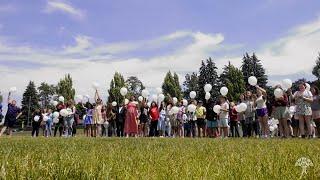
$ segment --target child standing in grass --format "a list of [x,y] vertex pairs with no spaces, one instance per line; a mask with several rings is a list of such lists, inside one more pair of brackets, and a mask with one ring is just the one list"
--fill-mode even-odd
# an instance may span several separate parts
[[47,137],[52,136],[52,129],[53,117],[52,110],[50,109],[48,109],[48,112],[44,115],[47,117],[47,121],[44,123],[46,123],[45,126],[45,136]]
[[91,103],[87,103],[86,106],[87,106],[86,109],[86,115],[84,120],[85,130],[85,135],[88,137],[92,136],[91,135],[91,128],[93,113],[93,105]]
[[179,102],[178,107],[179,107],[179,111],[177,115],[178,129],[178,136],[180,137],[184,137],[184,120],[183,116],[185,115],[185,105],[184,107],[183,102]]
[[166,124],[166,120],[167,114],[166,110],[165,110],[163,105],[161,105],[160,110],[160,116],[159,118],[157,130],[158,130],[160,137],[164,137],[165,136]]
[[234,102],[231,102],[230,105],[231,105],[230,120],[230,130],[233,138],[234,137],[239,137],[238,122],[238,112],[236,110],[236,106]]

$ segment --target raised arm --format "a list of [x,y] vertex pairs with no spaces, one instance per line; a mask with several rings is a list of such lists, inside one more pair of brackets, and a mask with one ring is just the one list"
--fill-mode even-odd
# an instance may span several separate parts
[[265,95],[266,97],[267,93],[266,90],[257,85],[255,87],[261,91],[263,95]]
[[9,105],[10,104],[12,103],[11,97],[10,99],[11,93],[12,92],[9,92],[7,101]]
[[95,101],[96,103],[98,99],[101,99],[99,94],[98,91],[99,90],[96,90],[95,95],[94,99],[95,97]]

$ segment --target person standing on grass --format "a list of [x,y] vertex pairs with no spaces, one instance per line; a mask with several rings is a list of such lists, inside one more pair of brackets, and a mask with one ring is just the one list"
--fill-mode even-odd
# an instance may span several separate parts
[[11,136],[12,134],[12,130],[16,121],[22,114],[20,108],[19,109],[16,105],[16,100],[12,100],[10,96],[11,96],[11,92],[9,92],[8,99],[8,107],[7,112],[5,116],[4,129],[3,127],[0,133],[0,137],[1,136],[7,128],[7,134]]
[[130,136],[135,137],[137,137],[138,130],[138,126],[137,122],[138,116],[136,103],[133,101],[135,100],[134,96],[131,96],[129,102],[127,106],[126,117],[125,123],[124,130],[125,133],[127,138]]
[[202,135],[202,137],[206,137],[206,120],[205,122],[206,114],[206,109],[203,105],[203,102],[200,100],[197,105],[195,113],[197,118],[197,129],[199,139]]
[[[190,137],[194,137],[195,139],[196,135],[196,122],[197,118],[194,110],[194,112],[187,111],[187,129],[186,127],[187,131],[186,136]],[[197,102],[196,101],[192,101],[191,103],[196,106],[197,104]]]
[[115,131],[116,112],[114,108],[111,104],[108,104],[107,108],[107,112],[105,113],[107,113],[108,127],[107,129],[108,133],[108,137],[111,137],[115,135]]
[[94,108],[93,120],[92,127],[92,136],[95,137],[96,137],[98,133],[99,135],[101,132],[101,122],[103,121],[101,111],[103,105],[102,101],[98,92],[98,90],[96,90],[95,95],[95,102],[96,104]]
[[231,108],[230,115],[230,129],[232,137],[240,137],[238,127],[238,112],[236,110],[236,106],[234,102],[231,102],[230,104]]
[[73,130],[74,116],[76,112],[76,109],[72,100],[71,100],[67,102],[66,107],[66,108],[68,112],[68,116],[64,117],[65,136],[66,137],[71,137],[72,135]]
[[[220,123],[220,127],[221,137],[226,138],[228,137],[228,128],[229,112],[229,105],[227,101],[227,98],[224,96],[220,96],[220,105],[221,107],[219,117]],[[222,135],[223,133],[223,137]]]
[[311,89],[311,91],[313,96],[313,100],[311,105],[312,113],[312,120],[313,120],[315,125],[316,125],[315,129],[317,133],[316,133],[319,138],[320,138],[320,99],[319,90],[316,86],[312,86]]
[[[54,137],[56,137],[57,132],[59,129],[59,133],[60,137],[61,137],[63,133],[63,129],[64,117],[63,117],[59,114],[58,120],[59,119],[58,123],[55,124],[54,133]],[[61,113],[60,112],[61,110],[65,108],[65,104],[63,102],[59,102],[57,106],[56,105],[57,112]]]
[[75,120],[73,124],[73,136],[76,136],[77,130],[76,126],[77,127],[80,123],[80,122],[85,120],[83,118],[86,113],[86,108],[85,108],[83,103],[81,101],[77,103],[75,107],[76,107]]
[[256,87],[257,89],[257,100],[256,98],[255,103],[256,111],[257,115],[261,130],[262,136],[264,138],[268,138],[269,133],[268,118],[268,113],[267,109],[266,100],[267,95],[265,90],[257,85]]
[[214,101],[210,98],[208,101],[206,108],[207,111],[206,112],[207,132],[207,136],[211,138],[219,136],[218,135],[218,126],[217,115],[213,110],[214,105],[215,105]]
[[149,136],[152,137],[157,136],[158,134],[157,128],[159,119],[160,116],[158,107],[156,103],[157,102],[152,102],[151,105],[149,112],[151,122],[150,127]]
[[32,125],[32,137],[38,137],[39,133],[40,126],[42,121],[43,121],[43,116],[42,112],[38,109],[37,108],[33,114]]
[[117,136],[120,137],[124,137],[124,127],[126,116],[126,106],[123,102],[120,106],[116,115],[116,120],[117,132]]
[[184,137],[184,120],[183,116],[185,115],[186,110],[184,104],[183,106],[183,101],[182,101],[178,103],[179,111],[177,115],[178,129],[178,136],[180,137]]
[[163,102],[160,107],[159,119],[157,125],[157,130],[160,137],[164,137],[165,136],[166,128],[167,114],[168,113],[165,108],[164,102]]
[[[295,92],[293,96],[294,100],[295,98],[296,106],[296,114],[299,120],[299,127],[300,133],[302,138],[309,137],[311,137],[311,126],[312,110],[311,105],[313,101],[313,97],[312,93],[308,90],[306,88],[306,84],[302,82],[299,85],[299,91]],[[307,127],[307,133],[305,133],[305,123]]]
[[139,121],[140,119],[139,128],[139,135],[142,137],[148,136],[147,135],[146,133],[147,131],[148,114],[148,109],[147,105],[145,101],[142,101],[141,104],[140,110]]
[[50,109],[48,109],[48,112],[44,115],[47,117],[47,121],[45,123],[45,137],[49,137],[50,136],[51,138],[52,134],[52,130],[53,118],[52,110]]
[[92,121],[93,115],[93,105],[91,103],[87,102],[86,105],[86,113],[84,121],[85,129],[85,135],[88,137],[92,136],[91,135],[91,126],[93,119]]
[[[280,137],[281,135],[284,139],[285,138],[289,137],[289,130],[288,121],[287,121],[289,118],[288,103],[288,97],[286,93],[284,92],[282,97],[278,98],[275,98],[275,99],[273,103],[273,111],[272,113],[273,117],[279,121],[279,125]],[[274,88],[281,88],[279,85]]]

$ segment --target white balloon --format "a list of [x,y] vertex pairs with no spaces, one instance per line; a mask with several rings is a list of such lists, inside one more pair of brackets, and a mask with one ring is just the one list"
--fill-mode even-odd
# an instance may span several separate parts
[[127,88],[123,87],[120,89],[120,94],[123,96],[127,95],[128,91]]
[[274,94],[276,98],[284,97],[283,96],[283,90],[279,88],[277,88],[274,90]]
[[270,126],[269,129],[271,132],[275,131],[275,127],[274,126]]
[[61,102],[64,102],[65,98],[63,96],[59,96],[58,100]]
[[296,106],[290,106],[289,110],[291,114],[294,114],[296,110]]
[[100,87],[99,83],[95,82],[93,82],[92,85],[94,89],[98,89]]
[[164,101],[165,97],[163,94],[159,94],[158,96],[158,100],[161,102]]
[[162,88],[158,88],[160,87],[156,88],[156,92],[157,94],[161,94],[162,92]]
[[289,79],[284,79],[283,81],[282,79],[281,86],[283,89],[290,89],[292,86],[292,81]]
[[310,91],[310,84],[306,83],[305,82],[306,88],[307,89],[305,90]]
[[212,95],[208,92],[206,92],[205,97],[206,100],[209,100],[211,96]]
[[185,99],[183,99],[183,106],[187,107],[186,106],[188,105],[188,101]]
[[58,118],[59,116],[59,112],[54,112],[53,115],[54,118]]
[[220,113],[221,106],[220,105],[216,105],[213,107],[213,111],[218,114]]
[[142,95],[144,98],[148,98],[149,94],[149,91],[145,89],[143,90],[142,91]]
[[256,86],[257,84],[257,78],[254,76],[250,76],[248,79],[248,83],[252,86]]
[[85,95],[85,99],[86,97],[88,101],[90,99],[90,95]]
[[197,107],[193,104],[190,104],[188,107],[188,111],[191,112],[195,112],[196,108]]
[[151,107],[151,102],[148,102],[147,105],[149,107]]
[[34,118],[34,121],[37,122],[41,119],[40,118],[37,114]]
[[129,100],[127,99],[125,99],[125,104],[126,106],[129,102]]
[[153,101],[157,102],[158,98],[158,96],[154,94],[153,96],[152,94],[152,101]]
[[226,96],[228,93],[228,88],[226,87],[222,87],[220,90],[221,95]]
[[138,99],[141,103],[143,101],[143,97],[141,96],[139,96]]
[[241,103],[240,102],[239,107],[240,112],[242,112],[246,111],[247,107],[247,104],[245,103]]
[[11,87],[9,90],[9,92],[16,92],[17,90],[17,88],[15,87]]
[[49,118],[47,117],[49,116],[44,115],[43,117],[43,121],[46,122],[47,122]]
[[196,92],[195,91],[191,91],[189,95],[190,97],[190,98],[194,99],[196,96]]
[[113,101],[112,104],[113,107],[117,106],[117,102]]
[[173,114],[178,114],[179,110],[180,109],[176,106],[173,106],[171,110]]
[[60,115],[64,117],[68,116],[69,115],[69,111],[68,113],[67,109],[63,109],[61,110],[60,111]]
[[57,106],[58,104],[58,102],[56,101],[54,101],[52,102],[53,106]]
[[210,92],[212,89],[212,85],[210,84],[206,84],[204,87],[205,92]]
[[238,104],[236,107],[235,105],[235,109],[239,114],[241,111],[240,106]]
[[58,118],[54,118],[53,121],[54,123],[58,123],[59,121],[59,119]]
[[175,97],[173,97],[173,104],[175,105],[178,101],[179,100]]

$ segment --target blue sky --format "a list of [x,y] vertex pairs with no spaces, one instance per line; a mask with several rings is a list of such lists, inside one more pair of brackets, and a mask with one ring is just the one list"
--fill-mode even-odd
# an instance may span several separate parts
[[121,71],[125,76],[136,75],[150,88],[159,87],[165,72],[169,70],[178,72],[181,83],[186,72],[197,71],[201,60],[212,56],[219,67],[223,67],[229,60],[236,65],[240,65],[242,54],[246,52],[256,52],[267,69],[271,84],[281,80],[280,77],[296,78],[297,74],[309,78],[313,78],[310,71],[319,51],[320,27],[320,0],[303,1],[299,0],[244,0],[240,1],[196,0],[86,0],[0,0],[0,71],[2,88],[1,92],[5,92],[10,86],[17,86],[21,93],[29,80],[34,80],[38,84],[44,80],[54,84],[66,73],[71,73],[75,80],[75,85],[79,94],[91,94],[91,82],[96,81],[106,88],[115,71]]

